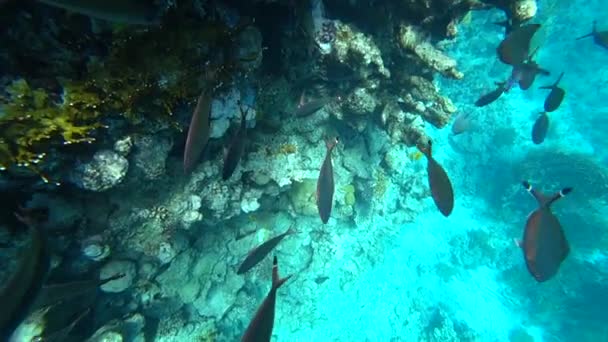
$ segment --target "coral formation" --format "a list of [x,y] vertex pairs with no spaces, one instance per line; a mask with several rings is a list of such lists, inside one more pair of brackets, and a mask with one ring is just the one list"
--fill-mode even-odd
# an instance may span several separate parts
[[127,159],[113,151],[108,150],[104,150],[96,153],[90,162],[78,165],[71,175],[71,179],[74,184],[83,189],[93,191],[105,191],[112,188],[123,181],[128,169],[129,164]]

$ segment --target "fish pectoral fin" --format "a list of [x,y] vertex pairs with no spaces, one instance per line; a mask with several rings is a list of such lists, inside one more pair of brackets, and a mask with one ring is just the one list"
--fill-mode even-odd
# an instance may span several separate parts
[[519,239],[515,238],[513,240],[516,246],[520,248],[523,248],[523,241]]

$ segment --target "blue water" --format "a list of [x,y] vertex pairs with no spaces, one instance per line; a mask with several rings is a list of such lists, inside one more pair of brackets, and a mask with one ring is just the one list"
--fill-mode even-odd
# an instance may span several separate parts
[[[542,23],[537,63],[551,71],[551,76],[537,78],[534,86],[525,92],[516,88],[488,107],[477,108],[472,104],[481,94],[493,89],[493,81],[505,80],[511,70],[491,56],[504,31],[491,23],[501,19],[500,11],[473,12],[470,23],[459,25],[458,37],[444,45],[450,56],[455,58],[466,78],[457,81],[438,78],[437,83],[442,93],[452,99],[461,112],[472,113],[476,130],[452,137],[448,129],[427,129],[434,142],[434,154],[450,175],[456,194],[454,213],[447,220],[438,212],[429,198],[424,201],[424,208],[412,223],[394,225],[377,217],[366,225],[331,228],[340,234],[339,242],[343,249],[356,248],[350,236],[368,235],[370,230],[385,235],[375,241],[383,254],[369,268],[360,270],[347,287],[341,288],[333,277],[321,286],[312,301],[301,295],[299,283],[309,281],[303,273],[282,291],[275,332],[278,341],[608,341],[608,318],[604,309],[608,303],[608,272],[606,220],[606,183],[598,182],[599,194],[586,195],[589,180],[567,171],[580,167],[565,159],[561,169],[540,170],[534,185],[549,193],[571,185],[574,193],[553,206],[571,244],[571,252],[554,279],[540,285],[527,274],[521,252],[512,239],[522,237],[526,216],[537,205],[521,186],[517,166],[525,162],[529,151],[534,150],[538,158],[554,159],[557,152],[578,154],[606,174],[606,151],[608,52],[590,41],[577,41],[573,39],[588,32],[592,19],[605,17],[607,7],[600,1],[578,2],[559,1],[550,9],[547,1],[540,1],[536,22]],[[538,86],[552,83],[562,70],[566,73],[560,84],[568,93],[559,110],[550,114],[551,126],[546,140],[540,147],[531,142],[532,126],[547,93]],[[357,260],[341,260],[330,265],[335,276],[356,266]],[[552,174],[559,182],[544,183],[540,172]],[[301,329],[303,316],[310,327]],[[578,175],[586,175],[583,168]]]

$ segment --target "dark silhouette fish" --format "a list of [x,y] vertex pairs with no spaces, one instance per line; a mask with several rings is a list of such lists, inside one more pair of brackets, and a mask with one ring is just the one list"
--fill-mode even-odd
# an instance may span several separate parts
[[544,109],[546,112],[550,112],[554,111],[558,109],[565,95],[565,91],[561,88],[557,87],[564,74],[563,71],[554,84],[549,86],[543,86],[539,89],[550,89],[551,91],[545,100],[544,105]]
[[332,152],[338,141],[337,137],[326,141],[326,155],[320,171],[317,183],[316,196],[316,201],[320,217],[324,224],[328,222],[332,210],[334,189],[334,182],[333,167],[331,158]]
[[446,217],[450,215],[453,209],[454,203],[454,197],[452,185],[447,174],[443,168],[432,156],[432,142],[429,140],[426,148],[418,144],[418,149],[427,157],[427,165],[428,181],[434,202],[441,213]]
[[48,252],[46,239],[43,234],[28,217],[16,216],[28,226],[29,241],[27,245],[20,253],[19,259],[16,271],[0,291],[0,301],[2,308],[0,311],[0,341],[6,341],[23,320],[27,317],[40,291],[50,267],[50,256]]
[[496,83],[499,87],[491,92],[483,95],[475,102],[475,106],[480,107],[486,106],[487,105],[493,102],[499,98],[503,93],[505,91],[505,87],[504,83]]
[[226,180],[230,178],[240,161],[242,157],[244,151],[246,138],[247,138],[247,122],[246,118],[247,116],[247,112],[240,106],[241,118],[241,123],[240,127],[238,131],[233,138],[229,146],[225,156],[222,174],[222,179]]
[[189,174],[196,164],[209,139],[210,131],[211,94],[207,90],[203,90],[198,99],[197,104],[193,113],[187,136],[184,153],[184,173]]
[[540,24],[528,24],[519,27],[510,32],[506,38],[500,43],[497,49],[499,60],[506,64],[513,65],[520,65],[528,58],[532,37],[540,27]]
[[282,239],[288,235],[295,233],[295,232],[291,227],[287,231],[266,241],[260,245],[250,251],[248,255],[242,263],[238,269],[237,274],[244,274],[264,259],[279,243]]
[[38,0],[42,3],[99,19],[128,24],[137,24],[146,25],[157,24],[160,22],[157,16],[157,11],[152,2],[145,0],[89,0],[85,1],[79,0]]
[[565,188],[551,196],[547,196],[532,187],[529,182],[524,181],[523,186],[538,201],[538,208],[528,216],[524,233],[523,241],[518,241],[518,245],[522,248],[526,264],[529,272],[538,282],[543,282],[553,277],[557,272],[560,265],[569,253],[569,246],[562,228],[556,216],[552,213],[551,208],[552,203],[571,192],[572,188]]
[[608,30],[606,31],[597,31],[596,22],[597,21],[593,21],[593,25],[592,32],[583,36],[576,38],[576,40],[578,40],[589,37],[593,37],[594,43],[598,45],[607,49],[608,49]]
[[546,136],[549,125],[549,118],[546,112],[541,112],[539,116],[535,122],[532,131],[532,141],[536,144],[541,144],[544,140]]
[[248,326],[241,340],[243,342],[269,342],[271,338],[274,322],[276,298],[276,290],[280,287],[291,277],[291,275],[284,278],[279,278],[277,257],[275,256],[273,260],[272,279],[272,286],[267,296],[259,307],[254,317]]

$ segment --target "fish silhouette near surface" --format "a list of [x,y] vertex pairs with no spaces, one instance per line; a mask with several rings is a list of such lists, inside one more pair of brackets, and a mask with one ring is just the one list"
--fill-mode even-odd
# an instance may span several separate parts
[[565,90],[557,86],[565,73],[562,72],[554,84],[540,87],[540,89],[550,89],[551,91],[545,100],[544,105],[544,110],[547,112],[552,112],[559,108],[564,98],[565,94]]
[[506,38],[500,43],[497,49],[497,52],[499,60],[504,63],[513,66],[522,64],[528,58],[532,39],[534,35],[540,27],[540,24],[528,24],[519,27],[510,32]]
[[541,112],[539,116],[535,122],[533,126],[532,133],[532,140],[534,144],[541,144],[546,137],[549,125],[549,118],[546,112]]
[[238,269],[237,274],[244,274],[264,259],[280,242],[284,238],[288,235],[295,233],[295,229],[289,228],[287,231],[266,241],[250,251],[249,253]]
[[504,82],[496,83],[499,87],[488,93],[483,95],[475,102],[475,106],[480,107],[486,106],[487,105],[497,100],[505,91],[505,84]]
[[99,19],[115,22],[129,24],[152,25],[160,23],[156,9],[152,2],[144,0],[89,0],[85,1],[79,0],[38,0],[42,3]]
[[278,272],[278,265],[277,258],[275,255],[273,259],[272,278],[272,285],[268,294],[258,309],[254,317],[249,324],[241,340],[243,342],[270,342],[274,323],[277,289],[283,285],[291,276],[291,275],[281,279]]
[[331,161],[332,152],[338,142],[338,138],[326,140],[326,155],[319,174],[316,191],[316,201],[320,217],[324,224],[328,222],[332,210],[334,189],[334,178],[332,160]]
[[426,147],[418,145],[418,149],[427,157],[427,167],[428,181],[432,196],[436,206],[443,215],[447,217],[451,214],[454,204],[454,196],[451,182],[446,172],[443,168],[432,156],[432,142],[429,140]]
[[593,37],[594,43],[598,45],[607,49],[608,49],[608,30],[604,31],[597,31],[597,23],[598,22],[594,21],[593,22],[592,32],[583,36],[577,38],[576,40],[578,40],[589,37]]
[[207,144],[210,134],[211,95],[209,91],[203,90],[198,99],[195,109],[193,113],[188,131],[184,152],[183,165],[185,174],[189,174],[192,170],[198,161],[202,152]]
[[248,111],[240,107],[241,117],[241,123],[239,129],[232,139],[227,151],[224,159],[224,163],[222,173],[222,179],[227,180],[230,178],[240,161],[244,152],[245,144],[247,137],[247,115]]
[[527,268],[531,275],[539,282],[543,282],[552,278],[557,272],[561,264],[565,259],[569,253],[570,248],[565,236],[563,229],[559,221],[552,211],[551,206],[554,202],[571,192],[572,188],[565,188],[550,196],[548,196],[533,188],[528,181],[522,182],[524,188],[537,200],[538,208],[528,215],[524,233],[523,240],[516,242],[522,249]]

